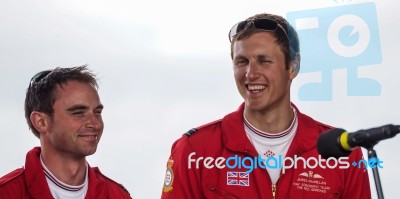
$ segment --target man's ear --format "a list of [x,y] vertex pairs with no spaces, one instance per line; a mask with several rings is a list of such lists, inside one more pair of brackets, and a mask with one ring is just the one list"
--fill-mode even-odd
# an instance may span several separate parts
[[290,66],[290,71],[291,71],[290,75],[290,79],[292,80],[296,77],[299,72],[300,68],[300,62],[301,58],[299,53],[296,53],[296,54],[293,60],[291,61]]
[[30,120],[33,126],[40,134],[46,132],[49,124],[48,123],[49,119],[48,115],[42,112],[34,111],[33,111],[30,116]]

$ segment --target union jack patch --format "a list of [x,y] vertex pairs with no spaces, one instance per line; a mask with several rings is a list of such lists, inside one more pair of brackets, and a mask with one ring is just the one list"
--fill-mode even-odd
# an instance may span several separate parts
[[248,174],[245,172],[227,172],[227,185],[238,186],[250,186],[249,174]]

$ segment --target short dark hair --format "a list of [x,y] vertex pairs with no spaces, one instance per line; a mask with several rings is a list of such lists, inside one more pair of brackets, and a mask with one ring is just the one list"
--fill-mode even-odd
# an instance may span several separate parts
[[[273,20],[283,27],[286,33],[279,28],[275,31],[271,32],[276,38],[277,45],[280,45],[285,56],[285,62],[288,69],[291,62],[298,58],[297,56],[300,56],[299,39],[297,33],[293,27],[288,23],[286,19],[278,15],[271,14],[267,13],[263,13],[261,14],[257,14],[244,20],[249,22],[253,20],[261,18]],[[231,58],[233,58],[233,46],[234,42],[247,38],[254,34],[258,32],[262,32],[264,31],[254,28],[248,28],[239,34],[233,37],[231,44]]]
[[33,111],[43,112],[52,117],[54,112],[53,106],[56,99],[56,86],[59,85],[61,86],[69,81],[74,80],[81,82],[86,83],[93,85],[97,90],[98,86],[96,77],[87,67],[87,65],[77,66],[78,67],[62,68],[58,67],[54,69],[42,71],[33,76],[26,92],[25,105],[24,107],[25,111],[25,117],[29,127],[35,136],[39,138],[40,134],[34,127],[30,119],[30,116]]

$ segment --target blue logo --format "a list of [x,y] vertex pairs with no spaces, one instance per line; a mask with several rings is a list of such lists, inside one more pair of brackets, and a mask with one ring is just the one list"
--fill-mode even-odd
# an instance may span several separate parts
[[383,168],[383,161],[378,158],[371,158],[367,160],[369,161],[362,159],[357,162],[355,160],[352,164],[353,167],[362,168]]
[[381,86],[379,82],[371,78],[360,77],[358,73],[358,67],[382,63],[382,56],[379,37],[379,31],[375,3],[366,3],[340,6],[308,10],[298,11],[288,13],[287,18],[289,22],[297,31],[300,39],[301,67],[300,73],[321,72],[321,82],[308,83],[300,87],[299,92],[299,100],[304,101],[328,101],[332,100],[332,73],[334,69],[347,69],[347,96],[380,96],[381,90]]

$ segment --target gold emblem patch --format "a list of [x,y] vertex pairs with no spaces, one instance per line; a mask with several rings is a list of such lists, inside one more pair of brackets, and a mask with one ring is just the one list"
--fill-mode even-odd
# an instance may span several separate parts
[[163,191],[166,192],[172,191],[173,187],[172,186],[174,178],[173,169],[172,171],[172,166],[174,162],[172,159],[169,159],[167,165],[167,166],[164,182],[163,187]]

